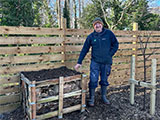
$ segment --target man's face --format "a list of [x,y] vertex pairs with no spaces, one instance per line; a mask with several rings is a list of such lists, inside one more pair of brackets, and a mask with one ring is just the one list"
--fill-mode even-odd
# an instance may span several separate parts
[[94,24],[94,30],[97,32],[101,32],[103,27],[104,26],[100,23],[98,22]]

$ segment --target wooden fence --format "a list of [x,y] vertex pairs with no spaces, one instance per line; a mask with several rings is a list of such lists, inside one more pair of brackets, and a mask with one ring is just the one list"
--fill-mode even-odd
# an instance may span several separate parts
[[[87,35],[94,30],[82,29],[66,29],[63,24],[63,29],[53,28],[17,27],[13,27],[1,26],[0,29],[0,91],[0,113],[12,111],[20,105],[21,96],[20,95],[20,89],[19,85],[20,79],[19,73],[22,71],[35,71],[43,69],[47,69],[59,67],[64,65],[71,68],[76,64],[79,54],[84,42]],[[147,76],[150,77],[151,66],[151,58],[157,58],[157,78],[160,74],[160,31],[112,31],[115,33],[120,44],[119,49],[113,59],[112,71],[109,80],[111,86],[118,85],[127,85],[130,77],[130,63],[132,54],[136,55],[136,78],[143,78],[143,66],[142,55],[140,49],[141,47],[139,43],[139,35],[144,42],[149,36],[148,48],[145,53],[149,55],[153,50],[155,54],[151,56],[147,62]],[[90,53],[88,53],[84,60],[82,69],[86,74],[89,73]]]

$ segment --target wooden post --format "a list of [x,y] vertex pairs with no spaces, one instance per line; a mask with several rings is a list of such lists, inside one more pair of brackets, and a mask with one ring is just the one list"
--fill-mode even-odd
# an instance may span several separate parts
[[59,120],[61,118],[63,118],[63,89],[64,81],[64,77],[59,77],[59,105],[58,116]]
[[30,86],[31,88],[31,101],[30,105],[31,103],[32,115],[32,120],[35,120],[36,118],[36,89],[35,85],[36,81],[32,81]]
[[[153,88],[152,88],[150,96],[150,114],[153,115],[155,114],[155,109],[156,95],[156,89],[155,88],[157,87]],[[156,84],[156,59],[152,59],[152,65],[151,78],[151,85],[155,86]]]
[[85,110],[86,104],[85,103],[86,93],[86,89],[85,84],[86,86],[85,82],[84,75],[81,75],[81,84],[82,90],[81,103],[81,112],[84,112]]
[[[135,84],[131,82],[130,83],[130,102],[133,106],[134,102],[134,100],[135,88]],[[132,56],[131,63],[131,75],[130,77],[133,81],[135,78],[135,56]]]
[[[133,53],[133,54],[135,57],[135,63],[138,63],[137,62],[137,47],[138,39],[136,35],[133,35],[134,38],[136,38],[136,41],[133,41],[132,44],[136,46],[133,48],[132,47]],[[133,31],[138,31],[138,23],[134,22],[133,23]],[[137,72],[137,70],[134,71],[136,71],[135,75],[135,79],[138,79],[136,78]],[[136,64],[135,65],[135,70],[136,68]]]
[[65,52],[65,48],[66,34],[66,18],[63,18],[62,20],[63,34],[61,37],[63,37],[63,43],[60,45],[63,47],[63,51],[60,53],[62,53],[64,57],[62,61],[62,63],[66,64],[65,63],[65,58],[66,60]]

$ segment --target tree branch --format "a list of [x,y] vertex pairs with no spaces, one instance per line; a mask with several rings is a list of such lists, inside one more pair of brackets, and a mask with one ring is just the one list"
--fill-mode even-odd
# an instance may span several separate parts
[[104,9],[104,6],[101,0],[99,0],[99,1],[101,5],[101,7],[103,14],[104,19],[107,24],[110,29],[111,27],[106,18],[107,16]]
[[120,19],[118,20],[116,24],[112,26],[112,29],[120,23],[124,15],[126,9],[132,4],[133,0],[131,0],[125,8],[123,8],[123,11],[122,11]]

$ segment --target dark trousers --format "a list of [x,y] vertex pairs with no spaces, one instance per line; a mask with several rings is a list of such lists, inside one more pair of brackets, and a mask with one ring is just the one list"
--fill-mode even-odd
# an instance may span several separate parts
[[108,80],[109,74],[110,76],[111,69],[111,65],[109,64],[100,64],[92,60],[90,66],[90,77],[89,88],[93,89],[91,88],[96,88],[98,86],[98,82],[99,76],[100,74],[100,80],[99,84],[103,86],[107,86],[109,85]]

